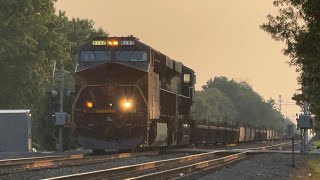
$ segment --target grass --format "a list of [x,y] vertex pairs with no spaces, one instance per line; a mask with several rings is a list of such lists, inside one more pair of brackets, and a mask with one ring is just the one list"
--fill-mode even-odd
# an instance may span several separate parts
[[317,152],[317,146],[320,146],[320,141],[312,141],[311,140],[310,145],[311,152]]
[[319,174],[320,176],[320,159],[312,159],[314,160],[309,160],[307,164],[308,164],[309,167],[312,171],[313,172],[316,174]]
[[[320,156],[316,156],[316,158],[314,159],[309,158],[305,158],[305,165],[301,167],[298,168],[294,173],[292,179],[299,179],[316,180],[320,180]],[[310,145],[311,152],[317,152],[317,146],[320,146],[320,141],[312,141],[311,140]]]
[[307,163],[309,170],[307,174],[306,172],[306,176],[305,179],[315,180],[319,180],[320,178],[320,159],[315,159],[311,160],[308,160]]
[[308,159],[310,160],[305,159],[305,161],[304,165],[297,168],[292,174],[290,179],[297,180],[319,180],[320,178],[320,159]]

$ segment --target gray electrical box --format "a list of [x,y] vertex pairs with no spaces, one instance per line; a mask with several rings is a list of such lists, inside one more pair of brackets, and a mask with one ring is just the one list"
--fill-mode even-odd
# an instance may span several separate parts
[[30,110],[0,110],[0,152],[26,152],[30,151],[32,147],[31,132],[31,117]]
[[312,119],[310,115],[299,115],[299,117],[297,121],[297,127],[301,129],[311,129],[313,128],[313,124]]
[[55,125],[63,125],[61,126],[65,125],[66,121],[68,116],[66,112],[56,112],[55,115]]

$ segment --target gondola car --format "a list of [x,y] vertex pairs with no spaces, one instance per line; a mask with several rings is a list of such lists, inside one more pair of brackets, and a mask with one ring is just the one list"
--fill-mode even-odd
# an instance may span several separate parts
[[228,144],[239,143],[258,141],[271,141],[285,138],[280,133],[274,130],[267,130],[259,128],[255,128],[247,126],[237,125],[231,126],[227,125],[215,124],[211,122],[209,123],[204,120],[198,120],[193,130],[194,132],[192,139],[192,143],[199,145],[199,144],[206,145]]

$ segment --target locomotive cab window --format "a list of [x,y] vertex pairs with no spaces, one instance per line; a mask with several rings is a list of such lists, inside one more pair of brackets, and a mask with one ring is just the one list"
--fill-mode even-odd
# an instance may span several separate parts
[[190,83],[190,74],[184,74],[184,83]]
[[81,61],[110,61],[111,59],[111,52],[109,51],[81,51],[80,58]]
[[143,51],[117,51],[115,52],[116,58],[116,60],[119,61],[125,61],[138,62],[136,61],[141,62],[146,62],[147,60],[147,52]]

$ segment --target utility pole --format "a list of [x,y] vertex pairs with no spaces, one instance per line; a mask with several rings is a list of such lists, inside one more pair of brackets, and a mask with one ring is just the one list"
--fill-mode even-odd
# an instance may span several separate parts
[[278,101],[279,105],[279,111],[282,112],[282,104],[283,100],[282,99],[282,95],[277,96],[279,97]]
[[[60,108],[59,112],[62,113],[63,113],[63,105],[64,89],[64,65],[62,65],[61,67],[60,74],[61,72],[60,79],[61,77],[60,84]],[[62,149],[63,145],[62,147],[63,144],[62,142],[63,132],[63,126],[61,125],[57,125],[58,129],[58,141],[56,145],[56,147],[57,151],[62,152],[63,148]]]
[[[283,100],[282,99],[282,95],[277,96],[279,97],[278,101],[279,105],[279,110],[281,114],[282,112],[282,104]],[[283,118],[282,122],[283,126],[283,130],[285,130],[285,122]]]
[[[306,155],[308,152],[308,130],[309,129],[305,128],[303,130],[303,140],[304,144],[303,149],[303,151]],[[308,104],[305,100],[304,105],[304,115],[307,116],[309,115],[308,108]]]
[[[59,86],[56,88],[59,88],[59,110],[57,113],[56,111],[54,115],[53,115],[55,122],[55,127],[56,125],[55,131],[57,128],[58,132],[58,137],[57,137],[54,135],[53,135],[56,141],[56,150],[60,152],[64,151],[63,150],[63,128],[66,123],[67,118],[68,116],[66,112],[63,112],[64,96],[65,75],[64,65],[61,65],[60,73],[60,77],[58,77],[59,81]],[[53,78],[54,82],[53,83],[53,88],[51,92],[52,96],[55,97],[58,95],[57,91],[55,89],[55,75],[56,67],[54,62]]]
[[288,103],[287,99],[285,104],[286,106],[286,111],[285,118],[288,118],[287,113],[288,115],[288,105],[287,101]]

